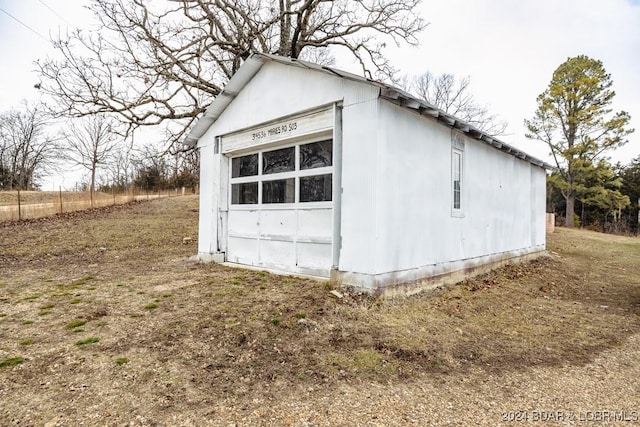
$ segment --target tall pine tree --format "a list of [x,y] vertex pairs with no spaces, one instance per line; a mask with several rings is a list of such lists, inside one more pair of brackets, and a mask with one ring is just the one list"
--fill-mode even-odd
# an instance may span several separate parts
[[583,55],[579,55],[566,61],[556,69],[547,88],[537,99],[538,106],[532,120],[524,120],[529,132],[526,137],[547,143],[559,172],[556,184],[566,201],[566,226],[573,227],[575,200],[579,187],[584,181],[581,177],[584,173],[589,173],[588,166],[593,164],[607,152],[627,143],[627,137],[634,129],[627,129],[630,118],[629,113],[622,111],[612,114],[611,103],[616,93],[611,89],[613,81],[604,68],[602,62]]

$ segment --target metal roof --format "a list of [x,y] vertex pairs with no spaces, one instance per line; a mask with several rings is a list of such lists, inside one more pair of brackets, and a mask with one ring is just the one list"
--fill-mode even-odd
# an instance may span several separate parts
[[214,100],[186,137],[184,143],[191,146],[195,146],[199,140],[209,128],[220,116],[237,95],[252,79],[266,62],[271,61],[283,64],[326,73],[342,78],[372,85],[380,88],[379,97],[394,103],[405,108],[413,110],[422,115],[433,118],[450,127],[454,128],[475,139],[537,166],[547,169],[555,169],[551,165],[528,154],[494,137],[423,100],[419,99],[405,91],[383,83],[337,69],[296,59],[263,53],[253,53],[249,57],[233,76],[222,91]]

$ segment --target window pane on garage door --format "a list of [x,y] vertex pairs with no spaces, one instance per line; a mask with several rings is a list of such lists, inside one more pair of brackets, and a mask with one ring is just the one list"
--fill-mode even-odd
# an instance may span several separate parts
[[268,204],[273,203],[295,203],[295,179],[293,178],[281,180],[267,181],[262,182],[262,203]]
[[258,182],[251,182],[247,183],[232,184],[231,188],[232,194],[232,204],[258,204]]
[[295,147],[286,148],[263,153],[263,174],[269,174],[287,172],[295,170]]
[[258,154],[253,154],[244,156],[232,159],[232,178],[258,175]]
[[327,140],[301,145],[300,148],[300,170],[304,170],[314,168],[325,167],[332,166],[332,140]]
[[332,201],[332,174],[325,174],[327,175],[309,176],[300,178],[300,202]]

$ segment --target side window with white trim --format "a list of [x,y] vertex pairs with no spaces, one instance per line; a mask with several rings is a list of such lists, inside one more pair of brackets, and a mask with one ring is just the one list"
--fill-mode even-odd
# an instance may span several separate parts
[[451,200],[452,216],[463,217],[464,172],[464,137],[455,131],[452,131],[451,165]]

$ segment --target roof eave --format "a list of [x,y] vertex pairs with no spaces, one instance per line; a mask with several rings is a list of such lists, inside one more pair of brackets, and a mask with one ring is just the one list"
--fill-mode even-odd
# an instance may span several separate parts
[[425,116],[429,116],[450,127],[457,129],[466,134],[501,151],[505,152],[530,163],[548,170],[556,169],[553,166],[524,152],[469,124],[457,118],[422,100],[418,99],[403,91],[390,87],[383,87],[380,92],[381,97],[405,108],[415,110]]

